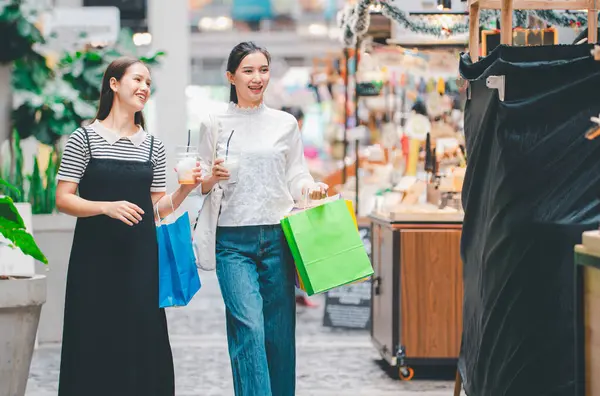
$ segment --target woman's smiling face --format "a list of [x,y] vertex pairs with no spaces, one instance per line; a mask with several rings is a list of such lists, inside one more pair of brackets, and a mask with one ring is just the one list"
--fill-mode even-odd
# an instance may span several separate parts
[[241,107],[250,107],[255,106],[261,103],[270,79],[270,66],[267,57],[261,52],[253,52],[245,57],[233,75],[228,71],[227,76],[231,84],[235,86],[238,98],[238,105]]

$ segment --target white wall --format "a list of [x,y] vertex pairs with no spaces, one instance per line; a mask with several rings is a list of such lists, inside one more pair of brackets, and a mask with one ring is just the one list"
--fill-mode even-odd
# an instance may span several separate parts
[[189,42],[190,30],[187,23],[189,10],[187,1],[148,0],[148,19],[149,31],[152,36],[152,49],[166,51],[166,55],[161,61],[161,65],[152,69],[152,77],[156,84],[157,89],[153,96],[153,125],[149,125],[149,131],[159,137],[165,145],[167,150],[167,182],[169,191],[176,187],[176,178],[173,170],[175,165],[174,156],[174,146],[186,144],[187,129],[186,88],[189,84],[190,68]]
[[83,6],[83,0],[54,0],[54,5],[57,7],[79,7]]

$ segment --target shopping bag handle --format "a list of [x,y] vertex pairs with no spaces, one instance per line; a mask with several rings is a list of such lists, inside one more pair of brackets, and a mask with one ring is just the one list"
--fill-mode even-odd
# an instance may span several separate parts
[[172,211],[170,214],[161,219],[158,208],[158,202],[154,207],[156,213],[157,223],[159,225],[161,225],[164,220],[167,217],[175,212],[175,208],[174,207],[172,198],[172,194],[167,194],[167,195],[169,198],[170,203]]
[[305,188],[304,197],[304,206],[303,204],[304,209],[306,209],[308,208],[309,192],[309,187]]
[[[309,197],[311,192],[313,191],[311,187],[306,186],[304,189],[304,203],[303,208],[305,209],[309,209]],[[314,206],[320,206],[323,202],[323,200],[327,199],[326,193],[324,196],[322,194],[321,199],[314,200],[320,202],[320,203]]]

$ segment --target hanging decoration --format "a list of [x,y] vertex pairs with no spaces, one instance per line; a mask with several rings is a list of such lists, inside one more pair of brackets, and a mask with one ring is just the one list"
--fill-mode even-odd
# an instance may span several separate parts
[[[354,16],[355,8],[347,4],[338,14],[338,25],[342,32],[341,39],[345,47],[352,47],[356,42],[357,35],[355,34],[354,30],[356,22]],[[367,14],[367,18],[371,19],[370,18]]]
[[[342,31],[342,42],[347,47],[355,46],[357,39],[365,35],[369,27],[371,6],[381,10],[383,15],[396,22],[405,28],[414,32],[441,37],[447,37],[453,35],[469,33],[468,16],[464,15],[464,21],[446,24],[440,23],[429,23],[410,16],[407,12],[398,8],[389,1],[383,0],[360,0],[353,6],[348,5],[338,13],[338,24]],[[579,12],[544,10],[516,10],[514,14],[513,23],[514,27],[528,27],[529,17],[534,17],[552,26],[580,28],[587,25],[587,16]],[[500,14],[500,10],[482,10],[480,24],[485,25],[495,24]]]
[[[468,33],[469,29],[468,23],[462,23],[460,22],[448,25],[435,25],[420,21],[415,18],[411,18],[407,13],[388,3],[381,2],[382,10],[383,15],[395,21],[405,28],[415,32],[442,37],[458,34]],[[367,2],[370,0],[361,0]]]
[[367,33],[370,23],[370,10],[371,2],[365,1],[357,3],[354,14],[355,16],[355,25],[353,31],[356,35],[361,36]]
[[542,20],[553,26],[566,27],[574,27],[579,28],[587,25],[587,15],[580,13],[569,12],[569,11],[558,12],[550,10],[536,10],[534,11],[530,11],[533,15]]

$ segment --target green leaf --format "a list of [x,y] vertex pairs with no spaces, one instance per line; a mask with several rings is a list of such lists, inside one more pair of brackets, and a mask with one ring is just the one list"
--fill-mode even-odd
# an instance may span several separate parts
[[20,249],[23,253],[32,257],[46,264],[48,263],[47,257],[41,252],[32,235],[27,232],[24,222],[12,200],[8,197],[2,197],[0,200],[0,235],[9,240],[12,244]]
[[38,214],[42,212],[43,206],[43,183],[40,172],[39,167],[39,163],[37,157],[34,157],[33,172],[32,174],[28,176],[29,182],[29,201],[31,205],[33,214]]
[[6,197],[0,197],[0,221],[4,221],[8,224],[7,226],[12,224],[12,228],[25,228],[25,224],[16,207],[13,201],[10,197],[4,196]]
[[8,182],[1,178],[0,179],[0,186],[2,186],[6,189],[18,195],[20,195],[19,190],[14,186]]
[[17,30],[21,36],[31,36],[33,31],[32,25],[29,23],[24,19],[19,19],[18,23],[17,24]]
[[14,246],[20,249],[23,253],[32,257],[48,265],[48,260],[37,245],[32,235],[28,233],[25,229],[17,229],[9,227],[5,229],[6,223],[3,218],[0,217],[0,234],[10,241]]

